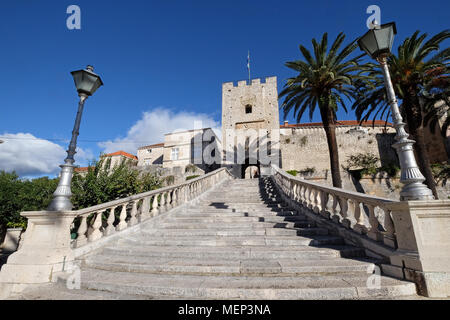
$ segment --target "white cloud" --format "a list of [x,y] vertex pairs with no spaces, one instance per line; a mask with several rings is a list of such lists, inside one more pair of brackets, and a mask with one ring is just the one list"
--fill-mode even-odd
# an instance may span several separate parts
[[[66,149],[60,145],[44,139],[37,138],[29,133],[17,133],[15,134],[8,133],[0,135],[0,139],[4,141],[0,145],[0,170],[4,170],[8,172],[15,171],[21,177],[33,177],[45,175],[57,175],[60,169],[59,166],[67,156]],[[92,152],[88,150],[83,150],[77,147],[77,154],[75,155],[76,165],[85,164],[87,160],[93,158]]]
[[128,131],[125,137],[98,143],[99,147],[102,148],[105,153],[109,153],[121,150],[134,154],[136,154],[139,147],[152,144],[164,142],[164,134],[179,131],[190,130],[196,128],[205,128],[209,127],[213,128],[218,137],[221,138],[221,133],[220,124],[209,115],[201,113],[185,112],[174,112],[168,109],[158,108],[143,113],[141,119],[136,122]]

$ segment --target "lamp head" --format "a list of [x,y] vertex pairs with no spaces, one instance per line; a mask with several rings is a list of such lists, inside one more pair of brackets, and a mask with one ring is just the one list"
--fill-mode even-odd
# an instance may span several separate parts
[[94,69],[90,64],[84,70],[72,71],[71,73],[73,77],[77,91],[78,93],[82,93],[91,96],[99,87],[103,85],[102,79],[98,75],[94,73]]

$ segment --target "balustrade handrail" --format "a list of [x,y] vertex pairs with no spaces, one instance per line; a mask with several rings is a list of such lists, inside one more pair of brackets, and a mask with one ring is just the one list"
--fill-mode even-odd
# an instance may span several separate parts
[[381,197],[376,196],[368,195],[361,193],[334,187],[326,186],[318,183],[310,182],[300,178],[298,178],[287,173],[282,170],[276,165],[272,164],[272,169],[276,172],[288,179],[293,180],[300,183],[300,184],[307,185],[326,191],[330,193],[335,194],[338,196],[359,200],[363,202],[376,205],[380,205],[380,202],[384,203],[388,203],[399,202],[399,201]]
[[151,196],[158,194],[178,188],[195,183],[195,182],[200,181],[208,177],[216,174],[221,171],[225,171],[231,175],[226,168],[220,168],[216,170],[196,178],[180,183],[176,185],[164,187],[130,196],[123,198],[115,200],[89,207],[76,210],[73,211],[79,215],[80,215],[92,212],[93,211],[97,211],[110,208],[112,206],[118,205],[135,200],[139,200],[146,197]]

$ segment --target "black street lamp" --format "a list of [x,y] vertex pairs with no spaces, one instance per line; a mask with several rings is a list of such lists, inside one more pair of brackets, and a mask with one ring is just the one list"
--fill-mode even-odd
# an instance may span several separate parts
[[68,155],[60,167],[62,168],[59,183],[53,195],[52,201],[47,209],[49,211],[69,211],[73,208],[70,199],[72,195],[71,190],[71,185],[73,170],[75,166],[72,164],[75,162],[74,157],[76,150],[77,138],[79,134],[80,123],[85,100],[95,92],[103,83],[100,77],[93,72],[93,66],[87,66],[86,70],[80,70],[71,72],[73,77],[78,94],[80,98],[79,104],[71,140],[67,152]]

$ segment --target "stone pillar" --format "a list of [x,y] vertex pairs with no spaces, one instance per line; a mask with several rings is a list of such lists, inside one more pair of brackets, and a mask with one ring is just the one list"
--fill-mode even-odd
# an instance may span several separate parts
[[430,200],[428,201],[404,201],[390,204],[386,207],[392,211],[392,215],[398,248],[395,255],[390,257],[391,265],[383,266],[383,272],[389,275],[403,278],[416,283],[420,294],[430,297],[450,297],[450,200]]
[[70,211],[53,212],[55,211],[40,211],[38,212],[24,212],[20,214],[28,219],[28,224],[27,229],[22,238],[23,243],[20,249],[8,258],[7,264],[3,265],[0,274],[0,298],[4,298],[13,293],[21,292],[26,286],[36,284],[47,283],[52,281],[52,275],[56,272],[70,270],[74,257],[70,244],[70,227],[77,213]]

